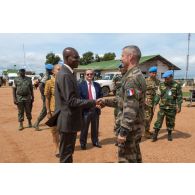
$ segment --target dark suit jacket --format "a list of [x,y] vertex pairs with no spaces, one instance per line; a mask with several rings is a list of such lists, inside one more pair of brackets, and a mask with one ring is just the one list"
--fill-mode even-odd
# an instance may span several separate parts
[[[89,98],[88,95],[88,90],[87,81],[82,81],[79,85],[79,91],[81,99],[87,100]],[[100,83],[94,82],[93,83],[96,93],[96,99],[102,98],[103,96],[100,85],[98,84]],[[96,108],[96,112],[99,114],[101,113],[100,109]],[[83,109],[83,113],[87,112],[90,110],[88,109]]]
[[81,100],[80,98],[79,91],[76,79],[69,69],[63,65],[61,69],[56,76],[55,87],[55,108],[56,108],[55,112],[60,112],[58,116],[57,123],[57,129],[61,132],[73,132],[81,130],[82,124],[82,108],[90,108],[95,106],[95,101],[93,100]]

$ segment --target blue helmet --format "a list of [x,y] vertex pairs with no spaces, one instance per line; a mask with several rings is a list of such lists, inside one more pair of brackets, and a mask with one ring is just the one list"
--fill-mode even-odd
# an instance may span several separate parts
[[162,78],[166,78],[172,76],[173,76],[173,70],[169,70],[165,72],[162,76]]
[[155,66],[153,66],[149,68],[149,72],[157,72],[157,67]]
[[52,70],[53,69],[53,65],[51,64],[45,64],[45,68],[49,70]]

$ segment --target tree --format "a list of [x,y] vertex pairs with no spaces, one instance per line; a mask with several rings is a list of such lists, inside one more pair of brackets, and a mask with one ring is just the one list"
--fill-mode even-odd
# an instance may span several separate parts
[[95,60],[96,62],[100,62],[101,60],[101,59],[97,53],[95,56]]
[[93,62],[94,62],[94,56],[93,52],[89,51],[89,52],[84,53],[81,59],[82,63],[85,64],[89,64]]
[[104,62],[105,61],[114,60],[116,56],[115,53],[108,52],[110,53],[105,53],[103,57]]
[[61,59],[58,55],[54,55],[56,54],[52,52],[48,53],[46,56],[46,60],[45,64],[54,64],[52,65],[58,64],[58,63]]
[[84,60],[81,56],[80,61],[80,65],[86,65]]

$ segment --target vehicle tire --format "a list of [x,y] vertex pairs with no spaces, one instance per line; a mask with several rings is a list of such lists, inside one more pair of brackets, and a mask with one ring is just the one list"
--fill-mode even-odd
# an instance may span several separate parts
[[104,97],[109,95],[110,89],[109,91],[109,87],[104,86],[103,88],[102,86],[102,93]]

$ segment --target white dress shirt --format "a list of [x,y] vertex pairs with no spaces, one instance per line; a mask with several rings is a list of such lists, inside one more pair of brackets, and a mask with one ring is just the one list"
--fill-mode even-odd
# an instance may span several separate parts
[[[96,100],[96,93],[95,88],[92,80],[91,82],[91,88],[93,100]],[[88,88],[88,92],[89,90],[89,81],[86,80]]]
[[73,69],[69,66],[66,64],[63,65],[68,68],[72,73],[73,75]]

